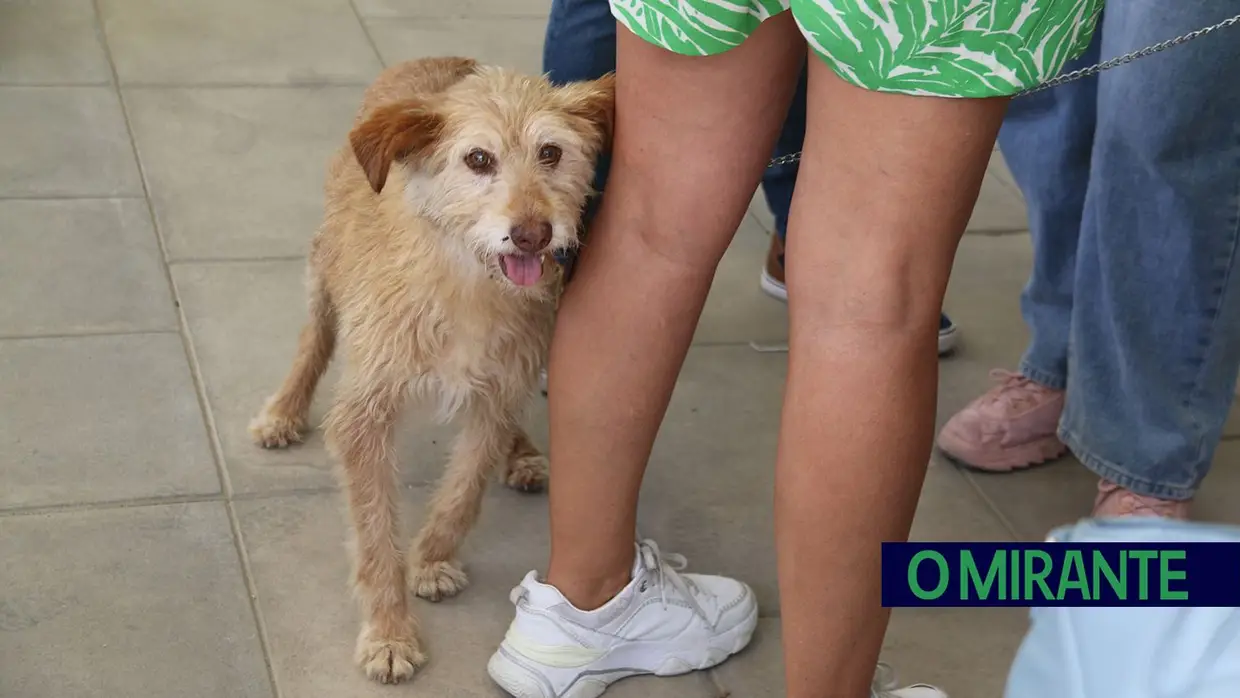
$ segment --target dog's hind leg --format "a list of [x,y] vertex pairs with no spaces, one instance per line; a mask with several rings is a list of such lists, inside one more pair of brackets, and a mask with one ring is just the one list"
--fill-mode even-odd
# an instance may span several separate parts
[[[467,412],[465,425],[454,446],[447,469],[431,502],[428,517],[413,546],[413,562],[410,579],[411,588],[418,596],[434,601],[456,594],[466,586],[468,581],[457,559],[459,546],[478,518],[487,484],[500,465],[505,463],[512,447],[515,423],[510,416],[496,412],[488,404],[471,404]],[[474,403],[487,403],[486,398],[479,398]]]
[[507,486],[518,491],[533,493],[543,491],[547,485],[549,468],[547,459],[530,440],[524,430],[517,428],[511,449],[508,455],[504,475],[504,481]]
[[397,683],[409,678],[426,659],[419,645],[416,623],[409,609],[403,543],[399,528],[399,492],[392,443],[393,428],[405,396],[406,384],[381,377],[351,377],[342,382],[341,397],[326,418],[328,444],[341,460],[356,544],[354,573],[355,589],[362,606],[364,622],[357,644],[356,660],[370,678],[385,683]]
[[266,403],[261,411],[250,423],[249,430],[256,443],[266,448],[282,448],[301,441],[315,390],[331,358],[335,346],[336,332],[336,317],[331,301],[317,274],[311,269],[309,277],[309,319],[300,334],[297,352],[291,370],[280,388]]

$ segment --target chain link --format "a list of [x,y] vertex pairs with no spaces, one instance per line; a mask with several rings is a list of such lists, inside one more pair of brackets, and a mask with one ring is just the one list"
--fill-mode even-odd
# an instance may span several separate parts
[[[1112,59],[1081,69],[1062,74],[1038,85],[1018,93],[1013,97],[1018,97],[1035,93],[1096,74],[1134,61],[1201,37],[1221,29],[1240,23],[1240,14],[1220,22]],[[802,153],[796,152],[771,159],[766,167],[771,168],[800,161]],[[1171,1],[1189,1],[1187,0],[1167,0]]]

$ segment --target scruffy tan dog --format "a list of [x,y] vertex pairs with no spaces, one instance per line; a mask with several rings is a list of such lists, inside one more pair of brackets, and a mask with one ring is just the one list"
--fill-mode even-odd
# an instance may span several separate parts
[[[370,678],[386,683],[407,680],[425,660],[407,598],[406,581],[417,595],[434,600],[459,592],[467,581],[456,559],[458,547],[477,518],[488,478],[498,472],[517,490],[538,490],[546,484],[547,464],[518,423],[535,389],[549,343],[561,275],[551,253],[575,246],[581,210],[590,191],[596,158],[609,137],[615,93],[612,78],[555,88],[543,78],[528,77],[459,57],[413,61],[386,70],[368,90],[348,142],[330,162],[326,186],[326,216],[309,253],[309,322],[302,332],[290,375],[249,427],[261,446],[280,449],[301,439],[313,393],[338,342],[347,363],[325,426],[328,443],[341,462],[356,539],[354,579],[364,618],[355,656]],[[429,402],[444,420],[459,417],[463,425],[424,526],[414,543],[408,573],[398,525],[399,492],[392,445],[393,427],[408,395]]]

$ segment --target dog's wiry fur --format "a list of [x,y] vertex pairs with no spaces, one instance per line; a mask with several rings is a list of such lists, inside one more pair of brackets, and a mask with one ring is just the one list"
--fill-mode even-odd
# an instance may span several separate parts
[[[488,478],[498,471],[510,486],[526,491],[543,488],[548,464],[518,425],[533,392],[548,346],[561,275],[549,253],[575,245],[580,213],[591,186],[595,160],[609,136],[614,92],[611,78],[555,88],[545,80],[479,65],[467,58],[438,58],[406,63],[386,70],[368,90],[347,144],[331,160],[327,177],[325,220],[311,246],[308,277],[310,314],[290,374],[249,426],[253,437],[264,447],[283,447],[301,440],[314,390],[338,344],[346,365],[325,425],[328,444],[340,460],[356,539],[354,582],[364,617],[356,658],[370,677],[386,683],[408,679],[425,660],[407,599],[406,587],[433,600],[458,592],[467,582],[456,558],[459,545],[477,517]],[[442,418],[460,418],[462,427],[424,526],[413,544],[408,571],[398,525],[398,492],[391,431],[409,396],[431,402]],[[542,245],[550,229],[550,243],[536,249],[544,273],[533,285],[517,285],[506,278],[498,256],[519,253],[514,244]],[[465,161],[478,148],[494,156],[482,173]],[[534,244],[517,230],[544,231]],[[548,143],[560,149],[548,157]]]

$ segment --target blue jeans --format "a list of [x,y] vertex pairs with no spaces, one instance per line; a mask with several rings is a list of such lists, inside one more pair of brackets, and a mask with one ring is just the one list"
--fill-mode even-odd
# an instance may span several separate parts
[[[1034,250],[1034,271],[1022,296],[1022,314],[1033,334],[1020,371],[1037,382],[1068,391],[1058,434],[1083,464],[1101,477],[1144,495],[1181,500],[1191,498],[1209,469],[1233,396],[1240,360],[1240,276],[1236,258],[1240,232],[1240,50],[1240,30],[1233,28],[1061,87],[1014,100],[999,138],[1000,146],[1028,202]],[[1107,5],[1093,46],[1070,70],[1137,49],[1223,19],[1240,11],[1240,2],[1169,2],[1165,0],[1127,0]]]
[[[616,69],[616,22],[611,14],[608,0],[553,0],[544,43],[543,68],[553,82],[560,84],[576,81],[596,79]],[[766,170],[763,180],[763,190],[775,220],[776,231],[782,239],[786,234],[787,222],[798,166],[797,162]],[[803,68],[798,88],[772,157],[798,152],[804,139],[806,104],[806,75]],[[606,181],[610,160],[605,157],[600,160],[595,188],[602,192]],[[587,212],[587,219],[592,215],[598,204],[595,198]]]

